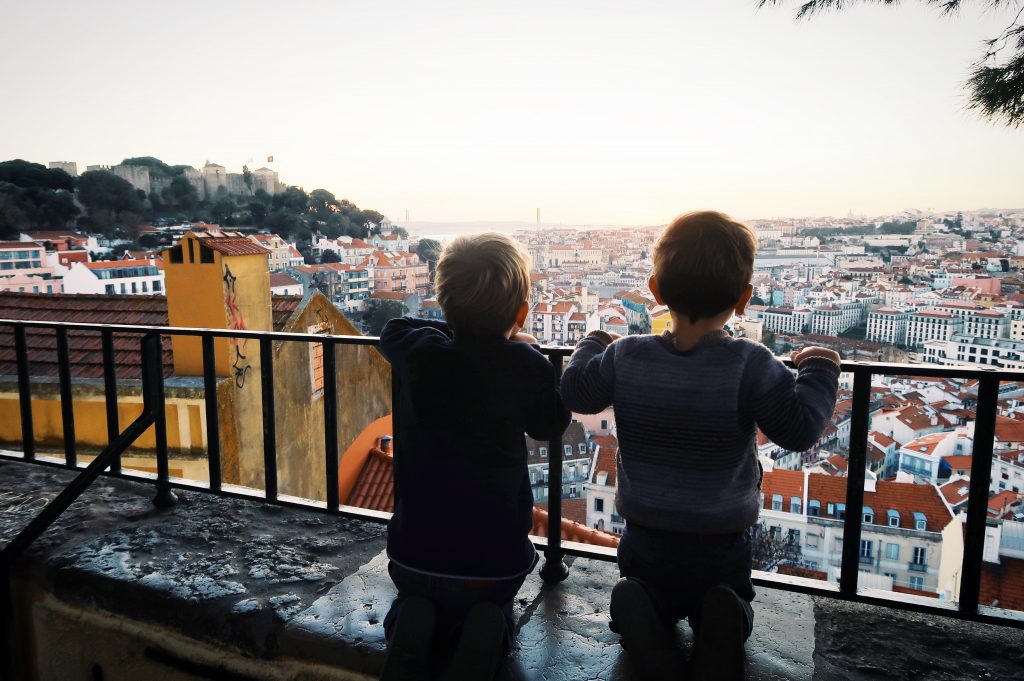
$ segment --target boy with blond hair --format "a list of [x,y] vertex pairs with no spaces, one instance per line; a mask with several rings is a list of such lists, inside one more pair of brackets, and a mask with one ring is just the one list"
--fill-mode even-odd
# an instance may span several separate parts
[[529,310],[529,259],[513,240],[498,233],[459,237],[445,248],[436,269],[436,293],[447,322],[403,318],[390,320],[381,333],[380,347],[400,384],[400,401],[394,405],[399,427],[395,456],[395,512],[388,526],[389,573],[399,592],[383,624],[390,645],[382,679],[491,679],[513,640],[512,601],[538,558],[529,537],[533,506],[524,433],[543,441],[566,428],[570,415],[561,405],[552,364],[535,346],[535,338],[519,332]]
[[666,228],[653,249],[654,273],[648,284],[657,302],[670,308],[673,328],[664,334],[617,337],[595,330],[578,343],[562,380],[562,399],[573,412],[595,413],[613,405],[619,441],[616,508],[627,524],[617,552],[621,578],[613,589],[610,609],[611,623],[640,678],[681,678],[687,669],[673,629],[679,620],[687,617],[697,642],[689,671],[691,679],[743,679],[745,642],[753,628],[750,528],[758,519],[761,472],[756,446],[756,427],[784,448],[802,452],[814,445],[829,422],[836,401],[840,355],[826,348],[808,347],[792,355],[797,377],[761,344],[730,336],[723,328],[733,314],[742,314],[752,295],[751,281],[756,242],[749,228],[716,211],[681,215]]

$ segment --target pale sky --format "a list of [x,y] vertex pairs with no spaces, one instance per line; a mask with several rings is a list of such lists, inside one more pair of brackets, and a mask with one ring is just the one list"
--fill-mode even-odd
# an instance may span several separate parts
[[310,189],[322,187],[402,223],[406,209],[414,221],[532,220],[538,206],[545,221],[575,224],[659,224],[686,210],[711,207],[744,218],[888,213],[907,208],[945,210],[1024,206],[1024,129],[1000,128],[964,110],[963,82],[984,38],[995,37],[1013,18],[1008,12],[985,13],[973,6],[953,20],[910,0],[895,8],[864,6],[795,23],[795,4],[756,11],[754,0],[422,1],[355,0],[138,3],[34,0],[4,4],[0,18],[0,159],[73,160],[80,164],[115,164],[127,156],[154,155],[168,163],[200,166],[208,159],[238,171],[244,162],[258,168],[270,153],[283,181]]

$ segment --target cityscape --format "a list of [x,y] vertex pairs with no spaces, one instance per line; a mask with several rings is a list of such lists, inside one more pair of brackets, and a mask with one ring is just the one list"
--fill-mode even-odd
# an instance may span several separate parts
[[[80,179],[74,162],[50,162],[45,170],[78,179],[79,227],[16,230],[16,238],[0,242],[0,317],[17,318],[30,308],[50,311],[39,320],[121,322],[117,309],[136,309],[124,301],[152,299],[170,325],[260,328],[240,314],[246,295],[271,302],[274,318],[316,307],[317,323],[281,327],[267,318],[264,329],[376,335],[388,318],[404,314],[443,319],[432,289],[432,272],[445,238],[419,237],[372,210],[361,225],[342,227],[318,218],[317,205],[327,199],[331,218],[345,202],[285,185],[269,167],[235,173],[209,161],[199,171],[143,157],[114,166],[90,166]],[[766,344],[779,356],[811,344],[833,348],[846,360],[1011,370],[1024,369],[1024,209],[992,209],[810,219],[747,219],[758,240],[751,305],[728,325],[732,334]],[[963,522],[973,449],[979,380],[876,375],[872,381],[862,537],[859,545],[861,584],[888,591],[956,601],[964,537],[954,530]],[[595,328],[621,335],[670,331],[671,315],[647,290],[652,245],[663,226],[566,227],[538,224],[512,233],[533,260],[530,309],[524,329],[545,346],[570,347]],[[832,423],[812,450],[786,452],[758,433],[757,450],[763,467],[760,570],[839,582],[852,405],[852,379],[845,373]],[[577,415],[562,441],[562,511],[569,536],[586,543],[615,547],[626,523],[615,509],[616,450],[614,413]],[[1024,573],[1024,385],[1001,382],[991,474],[986,561],[1015,567],[984,588],[1010,595]],[[215,251],[232,277],[237,299],[205,316],[194,309],[206,304],[192,297],[187,313],[173,298],[184,282],[175,265],[213,261]],[[139,215],[129,228],[83,230],[98,210],[82,200],[84,179],[97,176],[140,196]],[[391,475],[385,426],[348,483],[352,503],[388,511],[390,499],[365,492],[365,479]],[[202,477],[205,428],[188,426],[187,409],[179,414],[177,457],[170,466],[184,477]],[[535,531],[543,535],[548,501],[549,443],[528,440],[530,478],[535,498]],[[324,488],[302,469],[308,435],[297,438],[286,483],[300,496],[323,498]],[[298,226],[283,220],[279,232],[267,227],[278,196],[306,196]],[[237,346],[231,369],[238,389],[257,368]],[[313,398],[323,392],[323,353],[309,356]],[[174,372],[187,375],[184,342],[174,341]],[[182,185],[185,180],[192,203],[170,207],[173,186]],[[236,482],[259,487],[259,477],[241,462]],[[0,165],[12,180],[27,164],[16,161]],[[222,224],[212,223],[216,204],[231,204]],[[1024,603],[1003,595],[1001,606],[1021,610]],[[245,460],[245,435],[234,446]],[[14,429],[3,436],[8,445],[18,441]],[[149,467],[143,455],[135,462],[143,471]],[[366,436],[353,429],[349,441]],[[190,211],[201,219],[179,219]]]

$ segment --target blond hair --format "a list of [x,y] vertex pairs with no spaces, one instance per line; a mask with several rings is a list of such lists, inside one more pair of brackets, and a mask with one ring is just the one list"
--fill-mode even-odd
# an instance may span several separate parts
[[454,331],[475,335],[505,335],[514,326],[519,308],[529,299],[530,281],[530,258],[511,237],[491,232],[477,235],[458,237],[446,246],[437,265],[435,279],[438,301],[448,324]]
[[704,211],[685,214],[676,218],[662,233],[653,249],[654,274],[661,297],[672,311],[687,316],[694,322],[701,318],[711,318],[735,305],[752,279],[754,258],[757,247],[756,239],[748,227],[719,212]]

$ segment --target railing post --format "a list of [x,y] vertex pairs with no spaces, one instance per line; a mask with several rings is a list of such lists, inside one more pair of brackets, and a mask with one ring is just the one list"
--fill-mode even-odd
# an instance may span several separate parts
[[[108,446],[112,444],[120,433],[118,408],[117,407],[117,386],[116,367],[112,331],[107,328],[101,332],[104,381],[107,434]],[[121,472],[121,456],[117,455],[110,467],[111,472],[117,473]]]
[[326,502],[328,510],[337,511],[340,502],[339,495],[339,469],[337,395],[337,383],[335,354],[337,345],[326,341],[322,346],[324,391],[323,396],[325,448]]
[[157,492],[152,503],[159,508],[167,508],[176,504],[177,499],[171,489],[169,481],[169,469],[166,426],[165,399],[163,377],[163,363],[162,340],[158,332],[149,332],[142,338],[143,385],[144,407],[152,416],[154,424],[156,457],[157,461]]
[[33,460],[35,456],[34,431],[32,415],[32,403],[30,378],[25,326],[16,325],[14,329],[20,408],[23,448],[24,457],[28,460]]
[[260,338],[262,408],[264,459],[265,499],[276,501],[278,494],[277,458],[276,453],[276,417],[274,391],[273,342],[267,338]]
[[62,424],[66,467],[75,468],[77,463],[75,424],[73,406],[73,396],[71,384],[70,365],[68,342],[68,328],[61,326],[56,329],[56,338],[60,395],[61,402]]
[[979,605],[981,573],[984,556],[985,533],[987,521],[989,491],[997,410],[999,375],[987,375],[981,377],[975,419],[975,430],[963,556],[962,575],[959,598],[960,612],[970,616],[977,615]]
[[[540,572],[542,579],[549,584],[564,581],[568,576],[568,569],[563,560],[564,554],[561,547],[562,495],[562,432],[551,433],[549,444],[548,530],[547,545],[545,552],[545,563]],[[559,355],[551,355],[549,358],[554,368],[556,384],[561,381],[563,358]]]
[[870,392],[871,374],[870,369],[866,367],[855,367],[854,372],[853,400],[847,481],[846,512],[845,510],[840,587],[841,594],[850,595],[856,594],[859,574],[859,555],[865,484],[867,441],[869,429]]
[[214,348],[214,337],[209,335],[203,335],[202,342],[204,381],[204,400],[206,424],[206,443],[210,489],[214,491],[220,491],[222,484],[217,386],[216,367]]

